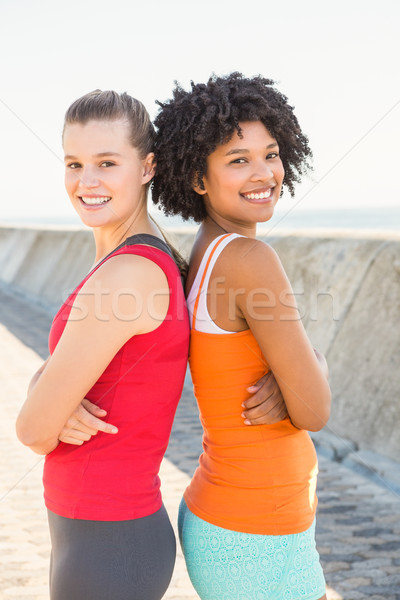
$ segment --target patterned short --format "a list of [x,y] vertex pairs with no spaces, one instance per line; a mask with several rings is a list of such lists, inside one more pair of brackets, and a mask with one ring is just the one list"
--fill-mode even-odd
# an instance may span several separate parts
[[180,540],[190,578],[195,589],[202,600],[317,600],[325,595],[325,581],[315,543],[315,523],[306,531],[298,534],[284,535],[260,535],[236,532],[213,525],[199,518],[189,511],[183,499],[179,511],[178,524]]

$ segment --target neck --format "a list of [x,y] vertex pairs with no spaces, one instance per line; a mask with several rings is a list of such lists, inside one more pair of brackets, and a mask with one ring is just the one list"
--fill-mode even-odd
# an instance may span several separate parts
[[125,221],[105,227],[101,227],[93,228],[93,232],[95,241],[96,249],[95,264],[110,253],[126,239],[131,236],[136,234],[143,233],[154,235],[162,239],[162,235],[156,224],[146,211],[134,215]]
[[256,224],[250,224],[250,225],[238,223],[234,223],[229,221],[218,215],[212,215],[208,213],[206,218],[203,223],[206,229],[214,229],[216,233],[219,229],[219,235],[226,233],[237,233],[245,236],[251,238],[256,238]]

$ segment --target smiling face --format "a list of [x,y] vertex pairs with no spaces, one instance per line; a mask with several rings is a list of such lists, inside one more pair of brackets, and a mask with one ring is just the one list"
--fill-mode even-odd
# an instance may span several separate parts
[[243,230],[254,229],[257,222],[265,222],[271,218],[276,204],[280,196],[284,174],[284,169],[279,154],[278,144],[265,127],[260,121],[240,123],[242,138],[235,132],[231,139],[225,144],[220,145],[207,157],[207,172],[203,179],[204,191],[196,186],[195,191],[203,195],[207,213],[223,227],[229,230]]
[[136,148],[131,145],[128,137],[129,133],[128,124],[123,118],[119,120],[103,121],[93,120],[84,124],[68,123],[64,129],[63,144],[65,155],[65,186],[71,202],[84,224],[93,227],[116,225],[127,222],[145,208],[146,204],[145,184],[151,179],[154,173],[153,154],[149,154],[145,159],[141,159]]

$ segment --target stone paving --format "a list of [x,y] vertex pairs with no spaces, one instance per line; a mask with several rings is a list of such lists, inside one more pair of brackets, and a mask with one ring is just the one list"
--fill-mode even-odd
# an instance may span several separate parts
[[[51,319],[44,310],[12,295],[4,287],[0,292],[0,382],[2,415],[0,425],[0,598],[6,600],[48,600],[47,575],[50,546],[44,507],[42,499],[41,476],[43,458],[34,454],[16,440],[14,429],[15,417],[22,402],[30,378],[47,354],[47,333]],[[400,600],[400,499],[397,488],[393,488],[384,479],[367,477],[320,453],[319,504],[317,523],[317,542],[328,586],[327,600]],[[201,431],[192,394],[190,380],[187,376],[183,395],[177,414],[168,451],[162,466],[163,496],[168,511],[174,524],[181,495],[195,467],[201,446]],[[182,555],[178,549],[176,568],[165,600],[194,600],[198,598],[192,587],[186,572]]]

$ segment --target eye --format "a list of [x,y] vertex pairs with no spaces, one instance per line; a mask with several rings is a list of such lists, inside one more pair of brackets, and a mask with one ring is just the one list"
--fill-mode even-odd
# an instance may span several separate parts
[[116,164],[110,161],[104,161],[99,165],[102,167],[110,167],[115,165]]
[[237,158],[230,162],[230,164],[244,164],[248,161],[244,158]]
[[77,162],[72,162],[74,163],[67,163],[66,166],[67,168],[72,169],[77,169],[81,167],[81,164]]
[[279,152],[271,152],[273,153],[269,153],[266,158],[269,159],[274,159],[278,157],[279,157]]

